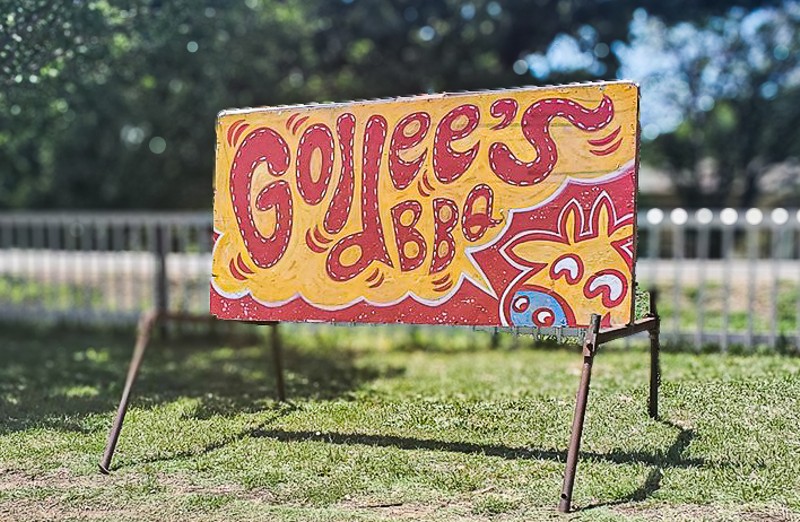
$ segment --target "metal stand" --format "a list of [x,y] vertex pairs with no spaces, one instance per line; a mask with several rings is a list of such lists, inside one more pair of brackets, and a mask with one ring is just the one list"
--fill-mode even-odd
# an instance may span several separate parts
[[655,318],[655,325],[649,330],[650,348],[650,383],[648,403],[648,412],[650,417],[654,419],[658,419],[658,405],[659,389],[661,377],[660,366],[660,320],[657,310],[657,293],[651,290],[648,317]]
[[648,414],[655,419],[658,415],[658,390],[660,382],[659,343],[660,320],[657,313],[656,295],[653,291],[650,295],[650,308],[647,316],[628,325],[600,330],[600,315],[592,315],[590,325],[587,330],[583,345],[583,354],[584,360],[580,384],[578,389],[565,473],[558,509],[562,513],[570,513],[572,497],[590,385],[591,373],[594,357],[600,345],[618,339],[630,336],[643,331],[649,331],[651,364],[650,373],[650,387],[648,405]]
[[[648,414],[654,419],[658,417],[658,397],[660,381],[660,344],[659,340],[660,324],[656,303],[656,295],[654,291],[650,295],[650,308],[647,316],[628,325],[600,330],[600,315],[593,315],[583,341],[583,367],[577,395],[564,479],[558,510],[567,514],[570,510],[591,379],[591,372],[594,358],[600,345],[611,341],[647,331],[650,339],[650,383],[648,405]],[[104,453],[99,466],[101,473],[109,474],[111,462],[129,403],[131,391],[138,374],[152,330],[158,322],[166,320],[193,322],[211,321],[213,317],[182,314],[168,314],[155,311],[143,314],[139,322],[137,339],[118,410],[109,433]],[[285,402],[286,397],[281,340],[278,322],[263,323],[271,327],[270,341],[276,380],[276,393],[278,401]]]
[[600,330],[600,316],[594,313],[591,318],[591,323],[583,344],[583,355],[584,359],[581,379],[576,398],[576,404],[572,427],[571,437],[568,451],[565,475],[558,508],[560,512],[565,513],[570,511],[571,501],[578,459],[590,384],[592,366],[596,349],[597,336]]
[[138,324],[138,331],[137,338],[118,410],[109,433],[103,456],[99,466],[100,472],[107,475],[110,471],[110,465],[128,407],[132,388],[137,376],[151,332],[158,318],[158,312],[149,312],[142,315]]
[[271,331],[271,346],[273,358],[273,363],[275,371],[277,401],[281,402],[286,402],[286,394],[283,368],[282,347],[278,322],[270,323]]
[[[119,406],[108,436],[104,452],[99,467],[100,473],[109,474],[111,469],[111,463],[127,410],[129,405],[132,388],[137,378],[144,354],[152,332],[156,325],[167,321],[190,322],[209,322],[214,320],[212,316],[166,313],[155,311],[143,313],[138,324],[136,341]],[[277,322],[267,323],[271,328],[271,345],[274,365],[276,373],[276,388],[278,401],[286,402],[285,385],[283,375],[283,367],[281,341]]]

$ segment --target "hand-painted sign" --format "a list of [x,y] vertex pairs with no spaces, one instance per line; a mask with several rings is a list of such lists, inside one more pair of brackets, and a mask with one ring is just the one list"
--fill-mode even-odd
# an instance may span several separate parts
[[324,321],[529,326],[587,325],[591,313],[601,313],[604,324],[629,323],[632,313],[638,138],[638,88],[627,81],[546,88],[529,88],[334,104],[224,111],[219,115],[214,212],[215,240],[210,310],[219,318],[261,321]]

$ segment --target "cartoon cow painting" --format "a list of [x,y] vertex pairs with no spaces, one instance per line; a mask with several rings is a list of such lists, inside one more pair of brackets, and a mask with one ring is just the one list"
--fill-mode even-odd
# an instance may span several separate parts
[[514,326],[532,326],[545,327],[583,324],[592,313],[601,314],[603,326],[625,323],[629,314],[633,259],[633,213],[619,216],[607,191],[599,193],[588,212],[575,200],[571,200],[560,210],[556,230],[528,230],[517,235],[505,244],[501,251],[504,257],[521,271],[503,295],[502,305],[504,323]]

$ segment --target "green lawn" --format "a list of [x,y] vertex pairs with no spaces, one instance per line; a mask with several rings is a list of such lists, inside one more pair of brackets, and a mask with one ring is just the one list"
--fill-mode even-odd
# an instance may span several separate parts
[[358,521],[707,520],[794,520],[800,513],[800,357],[663,354],[662,419],[657,422],[646,417],[648,357],[644,349],[608,349],[598,354],[574,498],[578,511],[568,517],[556,514],[581,358],[576,349],[535,348],[503,338],[499,350],[488,350],[489,334],[448,330],[369,328],[346,329],[291,327],[284,330],[290,406],[275,404],[269,352],[265,343],[240,341],[236,347],[227,342],[224,328],[212,337],[157,342],[149,349],[110,476],[97,474],[97,465],[121,390],[132,342],[131,334],[79,333],[6,327],[0,339],[0,520],[197,520]]

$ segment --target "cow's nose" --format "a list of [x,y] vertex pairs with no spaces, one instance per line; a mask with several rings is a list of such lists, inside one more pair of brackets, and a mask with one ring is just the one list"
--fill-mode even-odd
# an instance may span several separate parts
[[562,326],[567,324],[566,312],[556,298],[542,291],[522,288],[514,293],[511,303],[510,312],[511,323],[515,326],[534,326],[541,327]]

